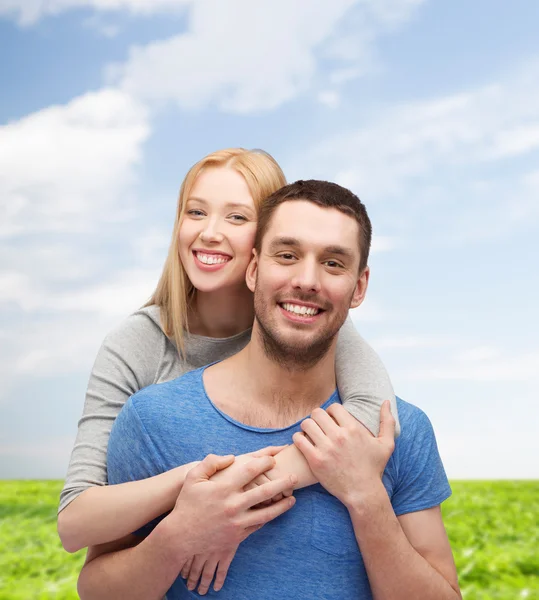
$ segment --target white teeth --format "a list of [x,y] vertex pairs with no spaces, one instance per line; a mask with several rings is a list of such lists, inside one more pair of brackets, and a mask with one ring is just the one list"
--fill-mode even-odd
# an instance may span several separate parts
[[197,257],[202,263],[210,265],[217,264],[222,264],[228,262],[230,259],[227,257],[220,255],[215,255],[205,254],[198,252],[196,254]]
[[292,304],[288,303],[283,303],[283,308],[289,312],[300,315],[315,316],[319,311],[319,309],[313,307],[309,307]]

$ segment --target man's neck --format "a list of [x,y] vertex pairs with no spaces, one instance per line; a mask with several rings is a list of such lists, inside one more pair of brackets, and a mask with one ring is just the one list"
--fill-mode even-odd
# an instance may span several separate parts
[[223,338],[232,336],[248,329],[252,326],[254,318],[253,295],[245,284],[235,289],[229,289],[217,292],[213,291],[208,293],[197,291],[193,305],[189,312],[189,328],[191,333],[214,338]]
[[336,388],[335,367],[335,341],[326,354],[314,364],[309,366],[280,363],[268,356],[258,335],[255,327],[251,341],[243,350],[230,360],[234,362],[234,369],[235,377],[243,382],[244,388],[253,402],[261,408],[267,407],[268,409],[289,407],[292,412],[297,412],[300,417],[310,413],[313,409],[322,404],[332,395]]

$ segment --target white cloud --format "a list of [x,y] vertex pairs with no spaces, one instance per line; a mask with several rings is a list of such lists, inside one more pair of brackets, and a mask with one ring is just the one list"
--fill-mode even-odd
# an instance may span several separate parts
[[[430,232],[437,242],[456,244],[485,237],[496,237],[520,227],[526,227],[539,216],[536,173],[521,173],[513,158],[539,152],[539,105],[535,100],[539,95],[539,61],[531,61],[498,82],[444,97],[373,109],[373,114],[363,115],[366,125],[360,127],[349,124],[345,131],[320,142],[293,165],[293,172],[309,172],[338,182],[356,191],[369,207],[374,202],[385,207],[376,221],[383,227],[388,225],[404,237],[413,236],[413,231],[421,231],[422,238]],[[496,168],[507,163],[507,170],[501,179]],[[454,210],[458,198],[459,210]]]
[[458,343],[457,338],[445,335],[409,335],[407,336],[380,337],[373,340],[373,345],[379,349],[408,349],[441,348],[454,345]]
[[[213,104],[223,111],[242,113],[273,109],[314,87],[319,73],[319,58],[331,56],[341,64],[333,78],[342,82],[352,74],[364,72],[363,62],[368,61],[368,51],[378,34],[397,21],[404,21],[418,2],[408,2],[404,0],[388,0],[385,11],[379,12],[375,0],[326,0],[322,2],[277,0],[270,2],[253,2],[249,0],[198,0],[191,8],[188,31],[169,39],[154,42],[146,46],[132,49],[128,63],[121,65],[112,65],[109,72],[112,81],[130,93],[151,102],[172,101],[185,110],[201,109]],[[343,18],[351,13],[360,13],[365,27],[353,31],[353,38],[366,48],[350,54],[345,52],[336,53],[335,46],[343,43]],[[322,90],[319,100],[334,105],[336,97]]]
[[99,11],[105,11],[109,12],[123,10],[127,10],[135,14],[148,14],[162,12],[179,12],[194,0],[0,0],[0,15],[15,18],[22,26],[28,26],[47,16],[53,16],[69,10],[85,8],[89,8]]
[[386,252],[391,251],[403,244],[397,238],[389,236],[373,235],[371,246],[371,253],[375,253]]
[[339,93],[333,90],[328,90],[322,91],[318,94],[318,101],[322,104],[327,106],[330,108],[336,108],[340,105],[341,98]]
[[539,381],[539,352],[528,352],[520,355],[506,356],[501,356],[497,353],[486,354],[483,348],[480,353],[476,348],[474,353],[470,351],[461,353],[452,360],[446,361],[440,366],[430,366],[408,369],[403,376],[408,379],[418,381],[449,380],[460,380],[484,382],[506,382],[510,381],[535,383]]
[[129,213],[129,205],[125,198],[129,185],[133,179],[133,169],[140,160],[142,146],[150,131],[146,113],[143,107],[122,91],[105,89],[98,92],[86,94],[73,100],[66,105],[49,107],[15,122],[0,127],[0,238],[38,232],[59,232],[89,231],[96,220],[103,221],[121,218]]

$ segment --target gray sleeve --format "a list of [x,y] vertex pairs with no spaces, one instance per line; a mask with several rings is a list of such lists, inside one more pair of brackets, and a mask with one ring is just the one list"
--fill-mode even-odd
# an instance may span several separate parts
[[375,435],[379,435],[380,409],[384,400],[391,400],[391,411],[396,420],[396,438],[400,433],[400,426],[395,396],[389,376],[381,360],[372,348],[358,333],[349,315],[338,335],[336,358],[336,373],[338,389],[344,406],[351,414],[365,425]]
[[145,314],[137,313],[129,317],[106,337],[99,351],[90,376],[82,417],[79,422],[75,444],[71,456],[64,486],[60,498],[59,512],[63,509],[82,492],[90,487],[107,484],[107,447],[112,425],[127,399],[137,391],[154,383],[159,364],[164,353],[167,339],[157,325]]

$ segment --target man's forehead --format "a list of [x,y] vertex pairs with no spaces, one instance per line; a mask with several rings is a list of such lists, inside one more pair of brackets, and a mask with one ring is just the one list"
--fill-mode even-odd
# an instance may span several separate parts
[[358,252],[358,240],[359,226],[356,220],[352,217],[335,208],[322,207],[311,202],[310,201],[286,201],[276,208],[265,236],[264,242],[272,247],[276,245],[301,246],[314,246],[332,249],[339,253],[339,249],[348,249],[354,253]]

